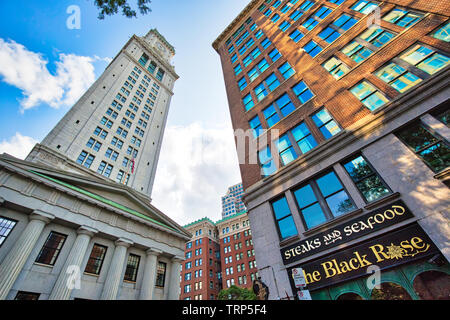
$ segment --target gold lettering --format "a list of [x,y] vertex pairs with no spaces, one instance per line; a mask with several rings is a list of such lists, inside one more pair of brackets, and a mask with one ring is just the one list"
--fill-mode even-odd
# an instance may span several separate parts
[[[355,270],[359,269],[360,267],[358,263],[358,259],[356,258],[352,258],[351,260],[350,258],[349,264],[352,269]],[[353,264],[354,262],[358,264],[358,266],[356,266]]]
[[[403,215],[406,211],[404,207],[400,206],[398,206],[395,205],[391,207],[393,208],[395,213],[400,216],[401,215]],[[401,211],[397,211],[396,209],[401,209]]]
[[320,276],[320,272],[318,271],[317,270],[312,272],[312,275],[311,273],[307,273],[303,270],[304,275],[306,282],[306,284],[309,284],[320,280],[321,278]]
[[354,252],[354,253],[360,264],[361,269],[363,267],[365,267],[371,265],[372,263],[366,259],[367,255],[364,255],[361,257],[358,252]]
[[[384,248],[382,245],[378,244],[375,245],[370,247],[369,247],[372,251],[376,257],[377,258],[377,262],[381,262],[385,260],[385,259],[389,259],[389,256],[385,253],[383,252]],[[384,259],[380,257],[382,256],[379,255],[383,255]],[[377,249],[378,247],[378,251]]]
[[[423,249],[426,245],[421,238],[417,237],[413,237],[411,240],[411,244],[417,249]],[[423,245],[420,245],[420,243],[423,243]]]
[[[374,218],[375,222],[379,223],[380,224],[384,222],[384,216],[381,214],[379,213],[375,215]],[[381,221],[379,221],[378,222],[377,217],[381,217]]]
[[[329,278],[334,276],[338,273],[337,272],[333,267],[333,263],[330,261],[328,261],[321,264],[325,272],[326,276],[326,278]],[[333,273],[329,273],[330,270]]]
[[345,273],[351,271],[351,269],[349,265],[346,261],[342,261],[341,263],[340,261],[340,266],[342,273]]
[[[384,213],[384,215],[386,218],[386,219],[390,220],[396,217],[394,216],[396,215],[394,211],[390,210],[386,210]],[[388,216],[387,213],[391,213],[392,215],[393,216]]]

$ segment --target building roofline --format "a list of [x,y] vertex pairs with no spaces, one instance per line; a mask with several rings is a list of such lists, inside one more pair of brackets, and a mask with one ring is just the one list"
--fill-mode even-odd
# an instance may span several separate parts
[[251,0],[251,1],[239,14],[226,28],[216,39],[212,44],[212,46],[217,52],[218,50],[218,45],[239,23],[261,0]]
[[174,54],[176,53],[175,49],[166,39],[156,28],[150,29],[146,36],[151,33],[157,34],[156,35],[164,44],[168,46],[169,50]]

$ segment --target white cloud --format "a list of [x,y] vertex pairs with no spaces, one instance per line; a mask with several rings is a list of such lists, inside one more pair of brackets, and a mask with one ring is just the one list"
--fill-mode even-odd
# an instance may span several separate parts
[[232,128],[207,129],[197,122],[186,126],[170,126],[166,128],[152,194],[153,204],[159,209],[180,224],[184,225],[206,216],[215,221],[221,218],[221,198],[226,192],[228,187],[240,182],[240,176]]
[[93,63],[96,61],[110,61],[109,58],[78,56],[74,54],[59,54],[59,61],[56,62],[56,70],[55,75],[52,75],[47,68],[48,61],[39,53],[32,52],[22,45],[12,40],[5,41],[0,37],[0,75],[3,81],[22,90],[23,98],[20,102],[22,112],[25,110],[35,107],[42,103],[47,104],[53,108],[57,108],[74,104],[95,80],[95,76]]
[[4,140],[0,141],[0,154],[5,153],[13,156],[23,160],[28,154],[34,146],[38,141],[31,137],[21,135],[18,131],[15,135],[8,140]]

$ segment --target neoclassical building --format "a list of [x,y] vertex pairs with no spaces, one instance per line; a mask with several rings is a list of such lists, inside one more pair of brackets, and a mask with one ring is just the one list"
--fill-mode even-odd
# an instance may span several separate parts
[[5,154],[0,156],[0,299],[35,300],[101,299],[105,300],[124,299],[166,299],[177,300],[180,292],[180,270],[185,244],[192,237],[187,231],[152,205],[150,196],[174,82],[178,77],[169,62],[175,50],[156,30],[152,30],[144,37],[132,37],[100,77],[42,142],[35,147],[24,161]]

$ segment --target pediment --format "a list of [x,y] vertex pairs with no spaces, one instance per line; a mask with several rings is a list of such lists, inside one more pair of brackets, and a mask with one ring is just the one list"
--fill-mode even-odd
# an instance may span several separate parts
[[44,183],[54,185],[55,187],[62,188],[68,193],[91,202],[116,210],[120,211],[135,218],[141,219],[159,228],[166,229],[180,234],[184,237],[190,237],[189,233],[183,228],[151,204],[148,197],[126,186],[92,176],[87,176],[59,170],[43,165],[21,160],[5,155],[0,155],[0,165],[2,162],[16,167],[18,173],[31,176],[36,180],[40,180]]

